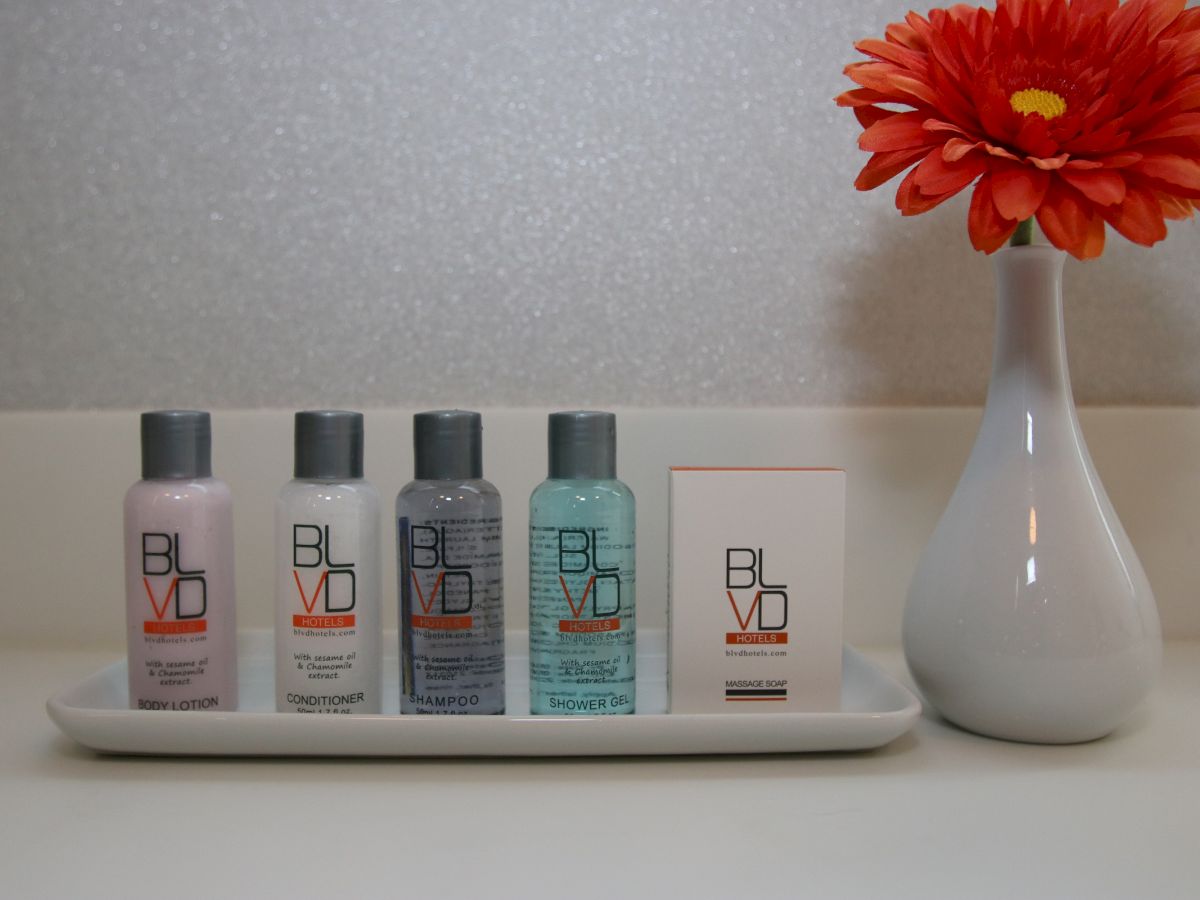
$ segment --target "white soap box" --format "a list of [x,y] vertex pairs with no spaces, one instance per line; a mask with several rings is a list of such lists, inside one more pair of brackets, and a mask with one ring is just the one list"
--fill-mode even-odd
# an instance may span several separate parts
[[845,472],[839,469],[769,469],[673,467],[670,471],[668,670],[671,713],[804,712],[838,711],[840,697],[845,511]]

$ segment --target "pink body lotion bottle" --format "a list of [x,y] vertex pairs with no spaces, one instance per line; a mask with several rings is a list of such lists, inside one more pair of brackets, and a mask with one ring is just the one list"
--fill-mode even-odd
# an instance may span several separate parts
[[128,490],[124,503],[127,634],[130,708],[151,710],[233,710],[237,708],[237,667],[231,494],[228,486],[211,475],[211,426],[208,412],[172,410],[141,414],[142,479]]

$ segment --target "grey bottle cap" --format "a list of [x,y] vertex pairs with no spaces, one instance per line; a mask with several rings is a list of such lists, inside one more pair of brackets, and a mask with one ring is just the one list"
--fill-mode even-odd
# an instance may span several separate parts
[[295,415],[294,450],[294,477],[298,479],[321,480],[338,480],[359,479],[363,477],[364,420],[362,413],[340,410],[299,411]]
[[550,414],[548,423],[549,477],[567,479],[612,479],[616,477],[616,418],[613,413],[594,411],[569,411]]
[[142,413],[140,423],[143,479],[182,479],[211,477],[211,420],[208,412],[191,410],[160,410]]
[[462,480],[482,478],[482,432],[481,415],[477,412],[461,410],[437,410],[414,414],[413,427],[415,474],[416,480]]

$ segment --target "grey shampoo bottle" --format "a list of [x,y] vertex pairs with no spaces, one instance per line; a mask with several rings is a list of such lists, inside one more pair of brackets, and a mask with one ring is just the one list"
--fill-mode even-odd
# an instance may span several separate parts
[[401,662],[401,712],[420,714],[502,714],[505,710],[502,542],[501,499],[495,487],[482,478],[482,427],[479,413],[460,410],[438,410],[414,415],[415,479],[401,490],[396,500]]

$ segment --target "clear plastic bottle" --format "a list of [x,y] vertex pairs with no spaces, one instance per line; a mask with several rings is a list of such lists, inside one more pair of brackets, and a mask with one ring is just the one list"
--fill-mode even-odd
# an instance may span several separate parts
[[211,474],[211,421],[207,411],[167,410],[141,414],[142,479],[128,490],[124,502],[126,596],[129,696],[131,709],[178,710],[235,710],[238,702],[232,506],[229,487]]
[[420,714],[502,714],[505,710],[503,590],[501,498],[496,488],[482,477],[482,422],[479,413],[459,410],[439,410],[414,415],[415,479],[402,489],[395,500],[398,532],[401,675],[401,712]]
[[275,694],[277,711],[308,713],[377,713],[381,712],[381,646],[380,501],[376,489],[363,478],[363,414],[339,410],[299,411],[295,417],[295,478],[282,488],[276,504]]
[[616,445],[615,416],[609,412],[556,412],[549,417],[549,478],[536,488],[530,499],[530,666],[531,712],[535,714],[627,714],[635,710],[636,639],[635,564],[635,501],[632,491],[616,478]]

